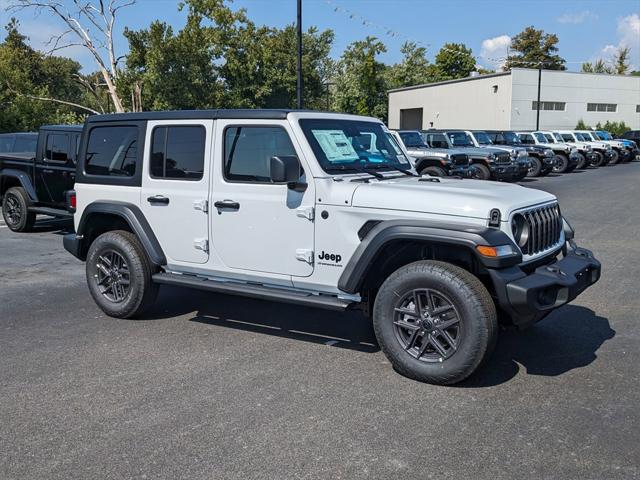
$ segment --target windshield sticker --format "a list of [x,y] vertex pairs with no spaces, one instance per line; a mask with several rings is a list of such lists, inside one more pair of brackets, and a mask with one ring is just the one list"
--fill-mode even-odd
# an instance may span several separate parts
[[359,157],[348,138],[342,130],[312,130],[313,134],[320,145],[326,156],[328,161],[333,162],[350,162],[359,160]]

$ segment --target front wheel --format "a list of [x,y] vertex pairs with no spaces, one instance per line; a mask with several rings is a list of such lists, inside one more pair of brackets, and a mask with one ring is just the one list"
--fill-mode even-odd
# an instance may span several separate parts
[[618,163],[620,159],[620,155],[617,151],[613,150],[612,153],[612,155],[610,159],[609,164],[614,165]]
[[603,165],[604,159],[604,157],[602,153],[598,152],[593,152],[595,158],[591,161],[591,166],[595,167],[599,167]]
[[86,262],[86,278],[90,292],[95,302],[107,315],[118,318],[131,318],[144,312],[153,302],[157,294],[158,286],[151,279],[154,269],[136,236],[128,231],[112,231],[100,235],[90,246]]
[[576,164],[576,169],[582,169],[587,167],[586,161],[586,157],[581,153],[577,152],[576,155],[578,159],[577,166]]
[[446,171],[443,169],[439,167],[433,166],[429,166],[422,170],[421,170],[420,174],[423,175],[427,175],[437,177],[446,177],[447,175]]
[[392,274],[383,284],[376,297],[373,313],[373,324],[377,340],[386,356],[397,370],[407,377],[433,384],[453,384],[463,380],[473,373],[490,354],[497,340],[497,319],[495,306],[489,293],[481,282],[469,272],[459,267],[439,261],[419,261],[402,267]]
[[473,178],[481,180],[489,180],[491,177],[491,173],[488,167],[483,164],[478,163],[472,165],[473,169],[471,174]]
[[539,176],[541,171],[542,165],[540,160],[536,158],[530,158],[530,166],[528,171],[527,174],[528,177],[535,177]]
[[564,155],[559,154],[555,156],[555,158],[556,162],[552,170],[554,173],[564,173],[567,171],[569,164],[569,159]]

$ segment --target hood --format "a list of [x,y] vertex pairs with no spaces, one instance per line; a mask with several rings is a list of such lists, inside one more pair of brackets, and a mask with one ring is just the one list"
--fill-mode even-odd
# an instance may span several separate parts
[[515,210],[556,200],[556,197],[544,191],[522,187],[518,185],[499,182],[465,179],[439,178],[437,182],[415,177],[403,177],[395,179],[358,184],[353,194],[352,207],[374,208],[403,211],[411,211],[452,216],[488,219],[490,211],[495,208],[500,209],[503,219],[507,219],[510,213]]
[[407,147],[407,152],[412,156],[418,158],[425,156],[447,158],[452,155],[467,154],[464,150],[458,149],[429,148]]
[[469,155],[476,155],[485,157],[489,154],[497,154],[502,153],[505,151],[500,149],[491,147],[487,148],[483,147],[458,147],[460,150]]

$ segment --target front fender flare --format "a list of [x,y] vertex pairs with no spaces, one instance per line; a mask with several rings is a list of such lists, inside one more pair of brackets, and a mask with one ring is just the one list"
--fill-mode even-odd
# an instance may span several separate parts
[[372,263],[380,251],[391,242],[399,240],[411,240],[428,243],[457,246],[471,250],[480,263],[487,268],[503,268],[521,263],[522,259],[521,253],[502,258],[491,258],[480,255],[475,247],[479,245],[495,246],[504,245],[511,245],[514,251],[519,252],[513,241],[502,231],[495,229],[476,225],[421,221],[392,220],[381,222],[370,230],[356,249],[340,277],[338,284],[339,289],[350,294],[357,293]]

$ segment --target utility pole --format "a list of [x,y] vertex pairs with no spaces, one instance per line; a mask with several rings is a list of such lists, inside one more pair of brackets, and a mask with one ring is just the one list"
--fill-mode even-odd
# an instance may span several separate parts
[[303,108],[303,103],[302,94],[303,90],[302,75],[302,0],[297,0],[297,86],[296,90],[297,94],[297,100],[296,104],[298,110]]
[[537,98],[536,126],[536,130],[540,130],[540,120],[541,98],[541,81],[542,67],[542,63],[539,64],[538,73]]

